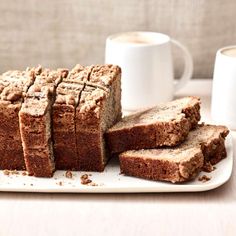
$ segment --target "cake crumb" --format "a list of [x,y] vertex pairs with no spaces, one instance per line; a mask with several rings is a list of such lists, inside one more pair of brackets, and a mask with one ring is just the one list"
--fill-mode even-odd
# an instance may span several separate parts
[[20,173],[16,170],[13,170],[10,172],[14,175],[18,175]]
[[212,179],[211,178],[211,177],[204,175],[200,177],[199,176],[198,180],[204,183]]
[[15,170],[3,170],[4,175],[10,176],[11,175],[19,175],[19,171]]
[[28,175],[26,171],[23,171],[22,174],[22,176],[24,176]]
[[71,171],[67,170],[65,174],[65,177],[71,179],[73,178],[73,175]]
[[92,181],[89,177],[90,176],[92,176],[92,174],[83,174],[80,178],[81,180],[81,184],[89,186],[98,186],[100,185]]
[[9,176],[10,175],[10,171],[9,170],[5,170],[4,169],[3,174]]
[[92,182],[87,185],[91,186],[98,186],[98,184]]
[[205,172],[209,173],[215,170],[217,168],[214,166],[209,162],[205,162],[203,168],[201,169]]
[[84,174],[80,177],[81,181],[81,184],[86,185],[92,182],[91,178],[90,180],[88,174]]

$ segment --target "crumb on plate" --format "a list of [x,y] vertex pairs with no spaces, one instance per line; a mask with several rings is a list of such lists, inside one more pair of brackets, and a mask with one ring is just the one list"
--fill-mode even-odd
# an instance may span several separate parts
[[198,180],[204,183],[212,179],[211,178],[211,177],[204,175],[200,177],[199,176]]
[[71,179],[73,178],[73,175],[71,171],[67,170],[65,174],[65,177]]

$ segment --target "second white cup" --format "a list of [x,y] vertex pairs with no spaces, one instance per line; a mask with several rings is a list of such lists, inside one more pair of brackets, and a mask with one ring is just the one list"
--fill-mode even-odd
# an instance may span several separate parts
[[[189,52],[182,44],[166,35],[161,33],[149,32],[128,32],[109,36],[106,41],[105,63],[115,64],[120,66],[122,70],[122,107],[126,110],[136,110],[154,106],[161,102],[166,102],[172,100],[175,92],[186,84],[191,77],[192,76],[193,66],[192,58]],[[171,47],[171,42],[182,50],[185,63],[185,68],[182,76],[178,82],[174,81]]]
[[236,104],[236,90],[235,92],[236,86],[236,45],[234,46],[229,46],[218,50],[216,56],[213,80],[212,99],[212,111],[211,109],[212,119],[217,123],[226,125],[230,128],[236,130],[236,110],[235,112]]

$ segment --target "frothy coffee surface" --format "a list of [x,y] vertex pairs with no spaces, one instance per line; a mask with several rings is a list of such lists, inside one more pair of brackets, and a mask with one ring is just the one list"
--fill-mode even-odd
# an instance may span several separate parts
[[222,55],[223,54],[227,56],[236,57],[236,47],[231,47],[233,48],[229,48],[222,51]]
[[151,37],[147,35],[139,33],[134,33],[130,34],[123,34],[113,38],[112,40],[116,42],[122,43],[137,44],[154,44],[159,42],[157,41],[155,37]]

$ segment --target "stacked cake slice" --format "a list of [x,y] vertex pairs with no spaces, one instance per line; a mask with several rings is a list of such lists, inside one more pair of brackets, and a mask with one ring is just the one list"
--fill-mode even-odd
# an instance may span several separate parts
[[161,105],[155,107],[123,118],[123,119],[111,128],[107,133],[108,142],[110,149],[113,153],[117,153],[132,149],[153,148],[161,146],[173,146],[178,144],[185,140],[190,130],[195,127],[200,119],[200,102],[198,98],[194,97],[185,97],[187,98],[180,99]]
[[122,174],[153,180],[169,181],[174,183],[187,181],[192,179],[208,164],[215,164],[227,156],[224,141],[229,131],[226,127],[221,126],[198,124],[200,117],[200,102],[198,98],[194,97],[186,97],[144,111],[125,117],[110,129],[106,134],[110,151],[113,153],[119,153],[120,167]]
[[174,182],[181,182],[193,179],[195,177],[208,161],[212,164],[216,164],[222,159],[226,157],[226,152],[224,144],[224,140],[228,132],[227,128],[223,126],[205,125],[199,126],[188,135],[187,140],[178,146],[170,148],[148,149],[128,151],[120,154],[120,158],[121,172],[128,175],[140,177],[153,180],[160,180]]

